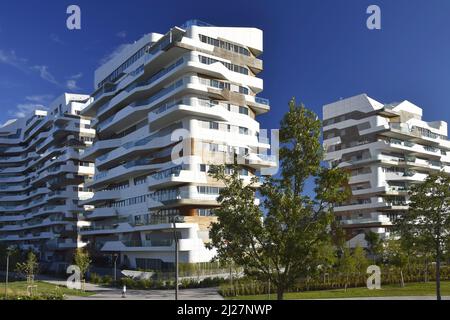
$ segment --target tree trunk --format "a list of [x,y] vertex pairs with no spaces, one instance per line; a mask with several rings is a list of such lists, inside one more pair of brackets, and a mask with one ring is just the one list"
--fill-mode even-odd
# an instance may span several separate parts
[[400,269],[401,283],[401,285],[402,289],[405,285],[404,280],[403,273],[402,269]]
[[436,292],[437,300],[441,300],[442,298],[441,299],[440,276],[440,270],[441,260],[440,253],[440,249],[439,244],[437,249],[436,266]]
[[423,282],[428,282],[428,258],[426,258],[425,263],[425,279],[424,277],[425,281]]
[[283,300],[284,294],[284,290],[283,286],[279,285],[277,287],[277,300]]

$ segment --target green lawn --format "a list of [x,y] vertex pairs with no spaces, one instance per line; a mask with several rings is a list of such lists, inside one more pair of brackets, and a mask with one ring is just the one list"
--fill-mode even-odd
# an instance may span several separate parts
[[[61,293],[66,295],[79,296],[89,296],[93,294],[92,292],[84,292],[80,290],[74,290],[63,286],[59,286],[45,282],[39,281],[35,281],[35,285],[37,286],[37,290],[32,292],[36,292],[39,294],[52,294],[57,290]],[[8,297],[22,295],[27,295],[27,285],[28,287],[27,281],[17,281],[13,282],[8,282]],[[4,297],[5,283],[0,281],[0,298]]]
[[[429,282],[425,283],[407,283],[403,289],[400,285],[388,285],[382,286],[380,290],[370,290],[366,288],[349,288],[346,293],[344,289],[328,290],[315,291],[292,293],[285,293],[284,299],[318,299],[341,298],[375,297],[398,296],[435,296],[435,282]],[[269,298],[267,294],[265,295],[256,295],[231,297],[225,299],[248,300],[268,300]],[[444,296],[450,296],[450,281],[441,282],[441,294]],[[276,294],[271,294],[270,299],[276,299]]]

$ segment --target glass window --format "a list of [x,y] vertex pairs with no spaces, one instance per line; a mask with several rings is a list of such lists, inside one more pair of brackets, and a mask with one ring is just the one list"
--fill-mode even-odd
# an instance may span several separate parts
[[239,127],[239,133],[241,134],[248,135],[249,130],[248,129],[248,128],[243,127]]
[[249,111],[248,113],[248,108],[247,108],[243,106],[239,106],[239,113],[242,114],[248,115]]

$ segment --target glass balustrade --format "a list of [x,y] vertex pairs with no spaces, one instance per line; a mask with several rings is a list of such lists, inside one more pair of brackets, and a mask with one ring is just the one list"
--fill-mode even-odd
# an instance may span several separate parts
[[181,169],[182,171],[182,165],[174,167],[158,172],[154,173],[149,176],[151,179],[160,180],[168,177],[175,176],[179,176]]
[[153,240],[143,240],[145,241],[139,240],[123,240],[122,243],[127,247],[169,247],[173,245],[174,241],[171,239],[155,239]]
[[255,97],[255,102],[260,103],[258,104],[268,105],[266,106],[270,105],[270,103],[269,99],[264,98],[260,97]]

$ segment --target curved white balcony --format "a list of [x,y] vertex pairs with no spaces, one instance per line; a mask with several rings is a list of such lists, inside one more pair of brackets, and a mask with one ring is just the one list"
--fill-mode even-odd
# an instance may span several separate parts
[[0,231],[14,231],[31,229],[43,227],[46,227],[54,225],[65,225],[71,223],[62,219],[47,218],[41,221],[35,222],[33,222],[23,223],[19,225],[6,225],[2,227],[0,227]]
[[423,182],[427,178],[427,174],[417,173],[413,171],[408,171],[410,172],[386,172],[385,175],[385,179],[388,181],[412,181]]
[[245,164],[251,167],[258,169],[271,167],[274,168],[278,166],[278,161],[276,156],[274,155],[273,155],[251,153],[245,156],[244,155],[245,163]]
[[97,159],[96,165],[98,169],[102,169],[107,165],[113,165],[119,163],[124,160],[128,159],[143,153],[148,153],[149,150],[154,150],[159,149],[174,143],[171,139],[171,133],[161,132],[163,133],[157,133],[140,139],[136,141],[131,141],[103,155]]
[[24,161],[28,160],[28,155],[26,154],[19,156],[9,156],[0,157],[0,163],[6,163],[4,164],[13,163],[17,163],[26,162]]
[[21,195],[2,196],[0,199],[0,202],[5,201],[23,201],[31,197],[48,193],[49,191],[49,189],[44,187],[45,188],[39,188],[35,189],[27,194]]
[[162,83],[173,80],[184,72],[183,68],[187,65],[185,59],[181,58],[165,69],[162,70],[148,79],[140,82],[136,82],[123,91],[99,108],[98,107],[97,116],[100,117],[117,105],[133,103],[131,102],[148,97],[149,93],[154,93],[154,95],[158,95],[161,88]]
[[88,227],[84,227],[80,229],[80,234],[85,236],[92,235],[111,234],[127,232],[131,232],[134,231],[132,226],[129,223],[125,222],[120,222],[120,223],[108,225],[92,225]]
[[86,149],[84,153],[80,156],[80,160],[85,161],[93,161],[97,158],[103,154],[112,150],[118,147],[122,144],[121,139],[113,139],[109,140],[105,140],[97,141],[90,147]]
[[163,171],[155,173],[147,177],[147,182],[150,189],[155,188],[160,188],[172,186],[179,184],[188,183],[198,184],[207,183],[207,174],[204,172],[195,171],[187,170],[180,170],[177,172],[169,172],[167,173]]
[[102,208],[95,208],[95,209],[91,211],[86,213],[86,219],[91,220],[101,219],[105,218],[116,217],[118,216],[118,212],[116,208],[109,207],[106,207]]
[[[174,252],[174,241],[171,239],[159,239],[161,240],[129,241],[107,241],[100,250],[103,252],[111,251],[132,252]],[[198,239],[179,239],[178,251],[193,251],[196,247],[196,243]]]
[[341,225],[345,228],[352,227],[361,227],[361,225],[380,226],[388,226],[392,225],[392,223],[388,217],[381,215],[376,216],[378,217],[368,218],[350,219],[346,219],[340,220]]
[[181,100],[179,105],[177,100],[172,103],[166,104],[156,109],[148,114],[150,129],[155,130],[161,128],[180,120],[188,116],[194,116],[207,117],[211,119],[215,119],[221,121],[229,121],[230,117],[229,113],[226,109],[219,105],[209,105],[201,104],[193,100],[185,98]]
[[[181,30],[172,29],[172,35],[170,38],[168,34],[164,36],[154,44],[149,51],[131,66],[129,68],[133,70],[116,85],[114,93],[124,88],[125,85],[131,82],[136,78],[141,76],[143,72],[146,73],[154,72],[155,69],[162,68],[170,62],[170,60],[178,57],[185,51],[181,50],[172,53],[174,55],[167,56],[165,49],[171,44],[178,41],[180,36],[178,34]],[[103,111],[108,108],[103,105],[99,106],[100,98],[102,97],[101,94],[89,105],[83,109],[82,114],[89,116],[94,116],[97,110],[97,115],[101,114],[98,110]],[[142,65],[136,69],[136,65],[142,63]],[[114,101],[114,105],[118,102]],[[115,100],[115,96],[112,100]]]
[[13,216],[9,215],[0,215],[0,222],[8,222],[17,221],[21,221],[26,219],[24,215],[17,215]]
[[164,191],[164,194],[157,191],[149,197],[148,196],[147,205],[149,209],[154,209],[162,207],[174,207],[182,205],[198,205],[217,206],[218,204],[217,200],[218,194],[205,194],[199,193],[195,187],[192,188],[183,187],[179,188],[176,188]]
[[136,175],[136,176],[144,174],[152,170],[153,169],[157,169],[160,165],[151,163],[151,159],[141,159],[137,160],[130,161],[124,164],[106,171],[101,172],[96,174],[93,181],[87,183],[88,188],[89,187],[97,188],[108,183],[121,180],[123,177],[131,175]]
[[10,235],[0,238],[0,241],[15,241],[34,240],[47,239],[51,239],[55,237],[55,234],[52,232],[43,232],[39,233],[29,234],[21,236],[17,235]]
[[92,198],[84,200],[79,204],[83,205],[95,205],[96,203],[103,202],[111,200],[115,200],[120,198],[120,191],[118,190],[104,190],[100,191],[96,191],[93,196]]

